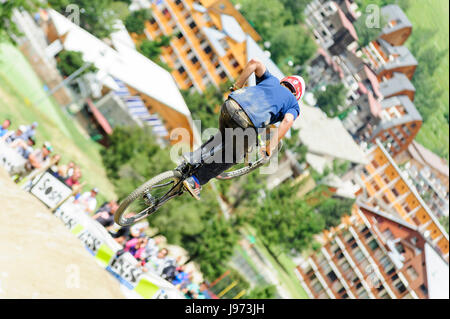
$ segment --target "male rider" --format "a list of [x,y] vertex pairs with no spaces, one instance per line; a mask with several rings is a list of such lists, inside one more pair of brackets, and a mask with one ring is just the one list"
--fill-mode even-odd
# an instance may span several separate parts
[[[300,113],[299,102],[305,93],[305,84],[303,78],[297,75],[285,77],[280,81],[268,72],[264,64],[256,59],[251,59],[242,72],[231,89],[232,92],[222,106],[219,121],[219,132],[211,139],[194,152],[189,154],[191,163],[201,161],[202,154],[206,154],[215,146],[222,144],[222,149],[219,153],[219,161],[204,164],[194,175],[185,180],[183,184],[193,197],[199,200],[201,187],[210,180],[229,168],[242,159],[248,149],[257,143],[255,131],[281,121],[278,127],[278,134],[272,137],[269,143],[262,151],[264,156],[270,156],[277,147],[278,143],[286,134]],[[227,129],[239,130],[244,138],[240,146],[237,139],[227,139]],[[256,85],[243,88],[245,83],[253,72],[256,77]],[[224,160],[224,156],[232,153],[232,160]]]

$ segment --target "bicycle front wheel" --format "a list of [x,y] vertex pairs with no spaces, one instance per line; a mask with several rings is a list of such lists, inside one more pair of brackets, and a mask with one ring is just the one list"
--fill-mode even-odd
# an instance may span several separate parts
[[114,215],[114,219],[115,223],[121,226],[129,226],[146,217],[153,213],[165,203],[169,200],[181,194],[182,192],[182,187],[180,182],[181,176],[180,172],[174,170],[162,173],[149,180],[140,186],[123,200]]

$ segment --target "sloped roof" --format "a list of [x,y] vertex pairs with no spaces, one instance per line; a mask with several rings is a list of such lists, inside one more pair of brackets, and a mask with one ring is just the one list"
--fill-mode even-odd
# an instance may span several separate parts
[[363,151],[356,143],[338,118],[328,118],[324,112],[320,108],[308,106],[303,104],[300,108],[300,116],[294,121],[293,129],[300,129],[299,136],[300,140],[308,147],[308,151],[315,154],[340,159],[347,160],[353,163],[367,163],[366,156]]
[[381,46],[385,49],[388,54],[397,56],[392,60],[383,65],[379,68],[378,73],[383,70],[388,70],[402,67],[411,66],[417,66],[418,62],[410,51],[406,46],[392,46],[387,42],[382,39],[378,39]]
[[120,40],[121,36],[111,37],[116,50],[111,47],[85,30],[73,23],[63,16],[51,8],[49,14],[54,24],[59,35],[65,35],[63,44],[65,49],[82,52],[84,60],[93,63],[99,70],[102,75],[102,79],[112,85],[111,77],[119,79],[131,87],[162,103],[188,117],[190,117],[190,112],[170,73],[138,52],[134,49],[129,47],[129,43]]
[[372,136],[375,136],[381,131],[388,129],[388,128],[415,121],[422,121],[422,118],[420,114],[413,103],[412,103],[408,97],[404,95],[400,95],[385,99],[381,103],[382,109],[388,108],[392,106],[400,105],[404,107],[407,113],[399,118],[394,118],[388,121],[382,121],[377,127],[374,131]]
[[415,92],[415,88],[407,76],[402,73],[396,72],[394,72],[393,77],[390,79],[386,81],[381,82],[379,85],[381,94],[385,97],[388,97],[405,90]]
[[239,24],[234,17],[230,16],[231,15],[222,14],[221,17],[222,28],[225,33],[231,38],[235,41],[239,43],[243,42],[246,38],[246,34],[242,29]]
[[391,27],[387,26],[382,29],[382,33],[387,34],[387,33],[391,33],[400,29],[407,27],[412,27],[411,23],[403,11],[399,6],[395,4],[390,4],[392,5],[388,5],[381,8],[381,15],[386,19],[388,23],[395,20],[396,24],[395,25]]

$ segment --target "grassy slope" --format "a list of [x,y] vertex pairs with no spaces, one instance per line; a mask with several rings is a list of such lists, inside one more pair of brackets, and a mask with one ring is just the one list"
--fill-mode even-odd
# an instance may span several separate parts
[[449,4],[448,0],[409,0],[410,6],[406,13],[413,25],[413,33],[415,28],[423,28],[432,29],[435,33],[434,37],[426,44],[435,47],[439,50],[447,50],[447,55],[443,60],[440,68],[436,71],[435,84],[444,90],[440,105],[436,106],[436,111],[423,126],[418,134],[417,139],[423,145],[444,157],[448,160],[449,156],[448,150],[449,146],[449,127],[446,121],[443,117],[443,113],[449,109],[449,56],[448,52],[449,44]]
[[256,235],[255,231],[250,225],[246,225],[246,226],[243,230],[247,233],[254,235],[256,240],[255,245],[259,251],[270,263],[272,267],[275,271],[279,280],[283,285],[290,293],[293,299],[309,299],[294,271],[296,266],[292,260],[283,253],[278,256],[278,262],[282,264],[288,270],[287,274],[267,250],[260,240]]
[[13,121],[12,127],[16,128],[19,124],[28,124],[34,121],[39,123],[36,136],[38,144],[46,140],[50,141],[54,147],[56,152],[62,155],[62,162],[66,163],[73,159],[82,169],[83,179],[86,183],[86,187],[97,186],[100,190],[100,199],[115,198],[114,188],[107,178],[105,171],[101,163],[101,158],[99,153],[101,146],[93,141],[88,136],[84,135],[73,119],[68,115],[51,99],[42,99],[45,95],[43,85],[19,50],[10,44],[0,43],[0,119],[9,118]]

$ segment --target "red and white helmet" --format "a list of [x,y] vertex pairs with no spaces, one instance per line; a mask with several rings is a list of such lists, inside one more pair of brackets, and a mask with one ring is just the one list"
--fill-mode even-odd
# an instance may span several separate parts
[[285,83],[292,89],[290,90],[294,90],[297,101],[300,101],[303,96],[305,92],[305,82],[304,80],[301,76],[295,75],[291,76],[288,76],[283,78],[280,82],[281,83]]

